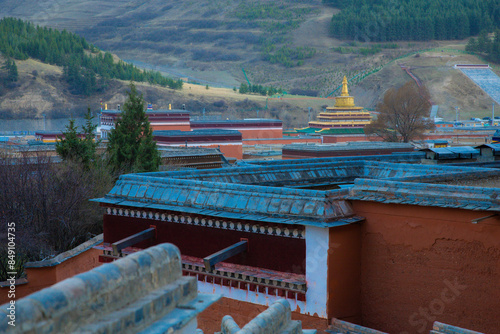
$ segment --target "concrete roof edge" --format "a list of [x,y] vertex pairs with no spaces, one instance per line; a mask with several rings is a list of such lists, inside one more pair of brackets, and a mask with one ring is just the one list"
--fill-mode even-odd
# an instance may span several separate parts
[[103,234],[100,234],[70,250],[59,254],[53,258],[47,260],[28,262],[23,266],[26,268],[32,268],[51,267],[57,265],[86,251],[103,242]]

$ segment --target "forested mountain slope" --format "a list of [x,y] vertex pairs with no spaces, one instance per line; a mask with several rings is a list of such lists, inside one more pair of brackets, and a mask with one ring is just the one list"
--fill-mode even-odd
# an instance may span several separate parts
[[379,42],[409,40],[413,41],[446,40],[461,39],[478,34],[483,30],[490,32],[496,28],[500,28],[500,2],[496,0],[436,0],[432,1],[424,0],[350,0],[346,1],[336,0],[323,0],[327,4],[342,9],[342,12],[333,16],[330,31],[332,36],[342,39],[354,39],[369,42]]
[[[118,55],[121,59],[134,61],[138,65],[160,70],[174,76],[188,78],[203,84],[237,87],[246,80],[242,70],[244,68],[251,83],[284,87],[286,90],[297,89],[313,91],[319,95],[326,95],[338,86],[344,75],[351,77],[362,71],[381,65],[386,60],[405,53],[407,44],[395,49],[385,49],[375,57],[367,56],[360,52],[341,53],[332,49],[344,45],[343,41],[332,39],[329,35],[329,26],[332,16],[338,9],[323,4],[321,0],[276,1],[264,0],[223,0],[113,1],[39,0],[0,0],[1,15],[19,17],[43,25],[76,32],[101,49]],[[360,48],[370,49],[371,45],[361,45]],[[411,45],[412,49],[428,45]]]
[[[397,1],[348,0],[332,5],[320,0],[277,1],[265,0],[173,0],[130,1],[32,0],[0,0],[0,15],[18,17],[49,27],[75,32],[100,49],[117,55],[122,59],[146,68],[160,71],[170,77],[188,79],[204,86],[233,88],[247,82],[243,69],[251,83],[282,88],[289,93],[297,93],[325,97],[338,87],[343,76],[359,78],[379,68],[384,68],[361,82],[351,84],[351,90],[359,105],[373,108],[384,91],[393,85],[411,79],[392,60],[419,50],[445,46],[463,50],[468,39],[445,41],[439,39],[469,36],[459,28],[460,35],[447,34],[435,35],[433,40],[425,41],[431,34],[416,38],[424,28],[438,34],[438,19],[433,16],[425,17],[419,14],[428,10],[435,13],[436,4],[419,0]],[[437,12],[445,19],[468,17],[469,33],[498,24],[496,1],[486,0],[479,1],[459,0],[442,4],[458,4],[449,10]],[[453,83],[460,79],[447,69],[462,57],[452,52],[444,64],[435,56],[422,58],[426,63],[420,71],[425,73],[422,79],[431,78],[433,71],[440,71],[444,81]],[[447,104],[441,108],[453,110],[456,105],[466,105],[462,91],[452,89],[445,98],[440,95],[435,100]],[[344,40],[332,36],[332,24],[343,21],[346,28],[363,32],[358,36],[343,36]],[[412,35],[400,35],[411,41],[388,41],[386,30],[394,35],[400,30]],[[385,77],[386,64],[395,64],[397,70],[391,70],[391,76]],[[487,101],[478,104],[477,108],[486,112]],[[359,9],[363,22],[353,21]],[[444,94],[442,89],[435,89],[432,94]],[[335,34],[348,34],[339,27]],[[310,104],[327,105],[327,101]],[[476,57],[467,61],[480,62]],[[434,21],[432,26],[428,24],[429,18]],[[423,10],[413,10],[413,5]]]

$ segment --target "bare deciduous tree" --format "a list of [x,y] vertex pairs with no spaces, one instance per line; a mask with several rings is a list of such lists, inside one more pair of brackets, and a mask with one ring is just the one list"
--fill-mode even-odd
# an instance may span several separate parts
[[[60,163],[54,163],[49,156],[42,154],[20,157],[13,157],[2,154],[0,158],[0,238],[6,237],[7,224],[14,221],[16,228],[16,252],[20,266],[27,261],[37,261],[71,249],[87,240],[94,235],[102,233],[102,211],[98,204],[88,199],[100,197],[107,193],[113,185],[114,180],[105,163],[99,162],[89,169],[77,162],[67,161]],[[1,249],[0,254],[0,281],[5,280],[6,271],[6,249]],[[17,272],[22,274],[22,268]]]
[[429,130],[434,128],[434,123],[424,118],[429,116],[431,104],[429,101],[429,91],[424,87],[419,87],[414,83],[410,81],[399,88],[391,88],[385,93],[383,101],[376,106],[379,113],[377,120],[368,125],[365,129],[366,134],[375,134],[380,136],[386,141],[397,141],[408,142],[422,135],[425,130]]

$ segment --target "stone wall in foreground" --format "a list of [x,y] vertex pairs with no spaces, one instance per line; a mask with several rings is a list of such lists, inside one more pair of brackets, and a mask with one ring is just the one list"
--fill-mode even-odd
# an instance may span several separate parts
[[[16,333],[140,333],[195,333],[197,326],[196,315],[220,297],[213,295],[197,295],[197,282],[193,277],[182,277],[180,253],[177,247],[171,244],[160,244],[68,279],[16,301],[15,306],[15,329]],[[10,323],[8,304],[4,304],[0,310],[0,333],[12,331]]]
[[[47,334],[100,333],[131,333],[154,334],[158,333],[181,334],[204,334],[197,327],[197,315],[220,298],[219,295],[198,294],[196,277],[182,276],[181,257],[178,247],[165,243],[141,251],[67,279],[19,300],[15,300],[14,304],[7,303],[0,307],[0,333],[9,333],[13,332],[22,334],[41,333]],[[281,299],[253,319],[241,330],[229,315],[222,319],[218,313],[213,315],[220,324],[221,319],[223,334],[248,333],[246,334],[276,333],[303,334],[316,331],[302,331],[301,321],[291,321],[290,303]]]

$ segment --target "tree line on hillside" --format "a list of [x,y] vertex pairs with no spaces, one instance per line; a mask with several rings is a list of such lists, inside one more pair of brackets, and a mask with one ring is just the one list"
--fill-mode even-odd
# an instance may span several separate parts
[[18,74],[18,70],[15,61],[8,57],[0,67],[0,97],[8,90],[14,88],[19,85],[17,83],[19,75]]
[[473,38],[470,38],[466,47],[466,51],[475,53],[477,52],[486,54],[491,61],[498,63],[500,63],[500,30],[496,30],[493,38],[490,38],[486,32],[486,31],[481,32],[477,39]]
[[272,86],[252,85],[253,84],[248,85],[248,84],[243,83],[240,85],[239,92],[241,94],[247,94],[252,93],[259,94],[265,96],[267,95],[270,96],[277,94],[282,94],[283,90],[281,88],[277,88]]
[[70,86],[73,94],[83,94],[88,96],[105,88],[107,80],[112,78],[138,82],[146,82],[176,89],[182,89],[182,81],[165,77],[156,71],[141,70],[133,65],[121,61],[115,62],[111,54],[102,52],[92,45],[86,42],[84,38],[65,30],[61,31],[45,27],[36,26],[32,23],[13,18],[3,18],[0,22],[0,50],[6,57],[22,60],[32,58],[47,63],[64,67],[64,79]]
[[4,83],[12,83],[17,81],[18,79],[18,71],[17,66],[14,60],[7,58],[2,67],[3,70],[5,70],[4,76],[3,74],[1,80]]
[[482,30],[491,31],[495,28],[500,27],[500,3],[496,0],[458,0],[454,1],[444,0],[429,1],[425,0],[406,0],[402,1],[386,0],[354,0],[348,1],[328,0],[322,2],[342,9],[340,13],[333,15],[330,27],[331,36],[341,39],[350,39],[359,40],[364,42],[408,40],[422,41],[460,39],[479,34]]

